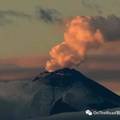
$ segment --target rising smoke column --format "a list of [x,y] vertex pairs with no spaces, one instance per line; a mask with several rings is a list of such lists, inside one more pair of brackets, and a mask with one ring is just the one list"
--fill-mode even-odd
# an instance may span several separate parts
[[66,30],[64,34],[64,41],[61,43],[52,48],[49,54],[50,54],[51,59],[46,63],[46,69],[51,72],[58,69],[66,67],[70,68],[76,66],[82,62],[84,60],[87,53],[90,49],[97,48],[104,42],[103,37],[99,29],[94,29],[91,25],[91,21],[92,17],[88,17],[82,16],[83,17],[78,16],[70,20],[66,25]]

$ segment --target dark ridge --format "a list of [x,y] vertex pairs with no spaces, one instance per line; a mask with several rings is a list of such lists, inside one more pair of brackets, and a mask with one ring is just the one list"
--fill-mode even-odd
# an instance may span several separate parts
[[39,77],[35,80],[40,80],[41,82],[41,80],[45,83],[55,87],[70,87],[75,83],[82,83],[83,87],[84,86],[91,91],[96,94],[103,97],[104,98],[110,98],[112,102],[113,101],[115,100],[117,101],[115,102],[120,104],[120,97],[114,93],[110,90],[106,88],[98,83],[88,78],[82,74],[78,71],[74,69],[64,68],[65,69],[60,69],[53,72],[49,72],[45,71],[43,74],[42,72],[42,76],[37,76]]
[[74,69],[64,68],[62,69],[60,69],[53,72],[44,71],[39,74],[40,75],[36,77],[32,80],[35,81],[42,81],[53,86],[65,87],[70,86],[75,83],[78,82],[84,83],[82,84],[86,86],[89,87],[87,88],[94,89],[96,92],[101,93],[103,94],[101,95],[107,95],[105,94],[112,95],[115,97],[116,95],[111,91],[106,88],[98,83],[90,79],[78,71]]
[[[79,111],[87,109],[92,109],[101,110],[111,108],[120,107],[120,97],[108,89],[96,82],[90,79],[82,74],[78,71],[74,69],[64,68],[65,69],[60,69],[53,72],[43,71],[45,72],[39,73],[41,74],[37,77],[36,77],[35,81],[38,80],[44,83],[45,84],[52,86],[53,90],[53,99],[51,103],[53,104],[53,105],[50,111],[50,115],[60,113],[68,112],[72,112]],[[65,101],[64,100],[62,96],[59,97],[61,98],[56,101],[55,100],[54,88],[56,87],[65,88],[70,88],[65,90],[66,94],[68,90],[76,87],[80,85],[81,92],[82,91],[86,90],[90,93],[88,95],[92,95],[87,97],[87,95],[88,94],[84,93],[86,96],[85,98],[84,97],[80,99],[89,99],[88,100],[88,101],[93,100],[93,101],[98,99],[98,102],[84,103],[79,103],[82,105],[80,109],[76,107],[74,107],[70,104]],[[91,96],[94,95],[99,98],[97,99]],[[92,97],[92,99],[90,98],[88,97]],[[103,101],[99,101],[100,100],[102,100]]]

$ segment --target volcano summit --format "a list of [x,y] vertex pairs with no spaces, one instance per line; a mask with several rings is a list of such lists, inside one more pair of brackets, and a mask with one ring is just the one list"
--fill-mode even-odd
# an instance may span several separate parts
[[[58,97],[53,100],[53,103],[51,109],[50,114],[54,114],[66,112],[73,112],[87,110],[85,109],[101,110],[113,108],[120,107],[120,97],[111,91],[94,81],[88,78],[79,72],[73,69],[63,68],[65,69],[61,69],[54,72],[48,73],[42,77],[42,81],[44,81],[44,83],[50,85],[54,88],[59,88],[59,89],[63,88],[64,90],[64,92]],[[39,78],[38,81],[40,78],[40,77],[36,77]]]

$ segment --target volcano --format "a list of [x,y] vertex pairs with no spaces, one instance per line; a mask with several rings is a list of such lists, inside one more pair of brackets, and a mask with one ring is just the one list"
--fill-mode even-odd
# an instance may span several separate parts
[[[22,81],[11,81],[5,82],[1,81],[0,84],[0,120],[25,120],[31,118],[33,118],[29,120],[37,120],[36,118],[38,118],[38,120],[70,120],[82,120],[82,118],[86,118],[83,120],[89,120],[85,117],[87,117],[85,113],[86,110],[103,110],[120,111],[120,97],[111,91],[94,81],[88,78],[78,71],[73,69],[64,68],[53,72],[46,72],[48,71],[43,72],[32,81],[28,80]],[[100,120],[106,120],[106,116],[102,116],[104,118]],[[109,120],[113,120],[112,118],[110,115]],[[101,118],[101,116],[98,116],[98,119],[94,120],[99,120],[99,117]],[[114,119],[117,120],[115,117]]]
[[98,110],[110,109],[113,108],[120,107],[120,97],[108,89],[96,82],[88,78],[78,71],[73,69],[65,68],[63,69],[61,69],[54,72],[48,72],[42,73],[42,77],[41,75],[35,80],[42,78],[45,84],[49,84],[50,85],[54,88],[56,87],[61,88],[66,88],[66,90],[62,93],[63,94],[56,99],[58,100],[53,100],[53,103],[50,112],[51,115],[54,114],[68,112],[73,112],[82,111],[87,109]]

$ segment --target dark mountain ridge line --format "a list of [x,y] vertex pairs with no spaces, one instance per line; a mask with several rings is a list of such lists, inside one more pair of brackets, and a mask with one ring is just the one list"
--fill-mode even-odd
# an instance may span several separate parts
[[[112,95],[115,95],[116,97],[116,94],[110,90],[100,84],[93,80],[92,80],[84,75],[78,71],[74,69],[65,68],[61,69],[60,69],[53,72],[49,72],[47,71],[46,70],[40,73],[39,76],[36,77],[32,80],[35,81],[42,81],[49,84],[53,86],[58,86],[63,87],[59,85],[61,81],[62,82],[64,83],[62,84],[66,83],[66,80],[68,84],[66,84],[66,86],[77,82],[81,82],[89,87],[93,87],[91,88],[95,87],[94,89],[100,88],[101,90],[101,88],[105,90],[106,90],[106,92]],[[65,87],[64,84],[63,86]]]
[[[94,94],[103,98],[104,100],[104,105],[106,102],[106,107],[115,107],[120,106],[120,96],[116,95],[115,93],[98,83],[97,82],[90,79],[85,76],[78,71],[74,69],[64,68],[65,69],[60,69],[53,72],[50,72],[46,71],[42,73],[43,74],[39,76],[34,79],[33,81],[35,81],[39,80],[44,83],[50,85],[54,88],[55,87],[72,88],[73,85],[76,84],[81,84],[89,90]],[[105,107],[103,106],[102,108],[104,109]],[[99,105],[96,106],[99,107]],[[93,103],[91,106],[92,107]]]

